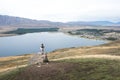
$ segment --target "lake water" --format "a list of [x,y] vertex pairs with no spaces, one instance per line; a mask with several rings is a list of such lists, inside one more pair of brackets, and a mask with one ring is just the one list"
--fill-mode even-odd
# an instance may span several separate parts
[[77,36],[73,36],[66,34],[58,32],[43,32],[39,33],[30,33],[22,35],[15,36],[5,37],[0,37],[0,57],[7,56],[19,55],[24,54],[32,53],[36,53],[40,51],[40,47],[41,43],[44,43],[45,47],[45,51],[48,52],[58,49],[73,47],[88,46],[97,45],[107,43],[104,41],[100,40],[96,40],[81,38]]

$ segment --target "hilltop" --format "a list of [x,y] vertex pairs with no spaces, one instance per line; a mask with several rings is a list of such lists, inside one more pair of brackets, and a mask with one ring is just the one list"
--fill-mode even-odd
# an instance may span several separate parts
[[[40,80],[38,79],[45,80],[79,80],[102,80],[118,80],[120,79],[119,75],[120,65],[120,41],[113,41],[115,42],[110,42],[106,44],[96,46],[92,46],[75,48],[68,48],[64,49],[56,50],[48,54],[48,57],[50,61],[51,62],[47,64],[43,64],[41,67],[37,67],[37,65],[29,66],[28,66],[24,68],[19,68],[19,69],[15,67],[17,65],[18,67],[25,66],[28,62],[28,60],[32,55],[15,56],[11,57],[5,57],[0,59],[1,65],[0,64],[1,70],[0,68],[1,72],[3,69],[4,73],[3,72],[0,78],[2,80]],[[9,71],[13,69],[17,69],[12,71]],[[5,71],[8,70],[7,72]],[[10,69],[7,69],[8,68]]]

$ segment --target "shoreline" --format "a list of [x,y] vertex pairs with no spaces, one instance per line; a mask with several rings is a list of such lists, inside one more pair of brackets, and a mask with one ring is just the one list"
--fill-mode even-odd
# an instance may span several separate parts
[[[120,40],[120,33],[118,33],[114,32],[116,31],[114,30],[110,32],[111,31],[108,31],[112,29],[108,29],[100,28],[102,29],[92,28],[85,28],[87,27],[83,28],[79,27],[75,28],[68,27],[70,28],[57,28],[59,29],[55,32],[60,32],[71,35],[77,36],[82,38],[91,39],[98,40],[113,41]],[[43,29],[45,28],[11,28],[13,29],[7,28],[3,28],[1,29],[0,30],[0,37],[8,37],[12,36],[23,35],[27,33],[35,33],[39,31],[30,32],[28,31],[24,33],[19,32],[21,33],[20,34],[16,31],[19,29],[24,29],[22,30],[26,29],[30,30],[29,29],[33,30],[32,29],[34,30],[35,29]],[[96,36],[95,34],[97,34],[93,32],[95,31],[88,32],[90,31],[83,31],[86,30],[104,30],[109,32],[104,34],[105,35],[100,35],[102,33],[97,32],[98,35],[99,35],[101,36]],[[9,33],[12,31],[13,31],[13,33]],[[53,28],[49,28],[47,29],[51,29]],[[46,31],[49,32],[49,31],[50,30]],[[120,30],[118,30],[119,32],[120,32]],[[78,32],[81,31],[83,32]],[[41,32],[40,30],[39,32]],[[42,32],[44,32],[43,30]]]

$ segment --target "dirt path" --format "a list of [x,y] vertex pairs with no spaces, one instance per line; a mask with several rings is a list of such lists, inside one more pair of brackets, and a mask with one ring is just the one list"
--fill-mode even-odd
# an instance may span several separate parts
[[107,55],[85,55],[81,56],[74,56],[61,58],[55,59],[50,60],[53,61],[68,59],[72,59],[83,58],[97,58],[110,59],[115,59],[116,61],[116,59],[120,60],[120,56]]
[[[56,59],[52,59],[49,61],[54,61],[68,59],[77,59],[82,58],[80,59],[87,58],[96,58],[105,59],[116,60],[120,60],[120,56],[110,55],[104,55],[100,54],[102,55],[85,55],[77,56],[73,56],[65,57]],[[0,70],[0,72],[2,72],[15,69],[17,67],[15,66],[16,67],[11,67],[3,69]],[[22,65],[18,67],[23,67],[27,65]],[[11,59],[11,58],[10,57],[10,59]],[[3,58],[3,60],[4,60],[4,59]],[[5,58],[5,60],[6,60],[6,59]]]

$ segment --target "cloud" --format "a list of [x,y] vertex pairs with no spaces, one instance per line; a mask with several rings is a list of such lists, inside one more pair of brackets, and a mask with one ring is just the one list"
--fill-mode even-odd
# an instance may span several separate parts
[[0,0],[0,14],[4,14],[9,15],[23,17],[27,18],[43,20],[60,21],[67,21],[82,20],[86,20],[84,21],[91,20],[102,20],[106,19],[112,21],[114,21],[114,18],[119,17],[120,11],[120,0]]

